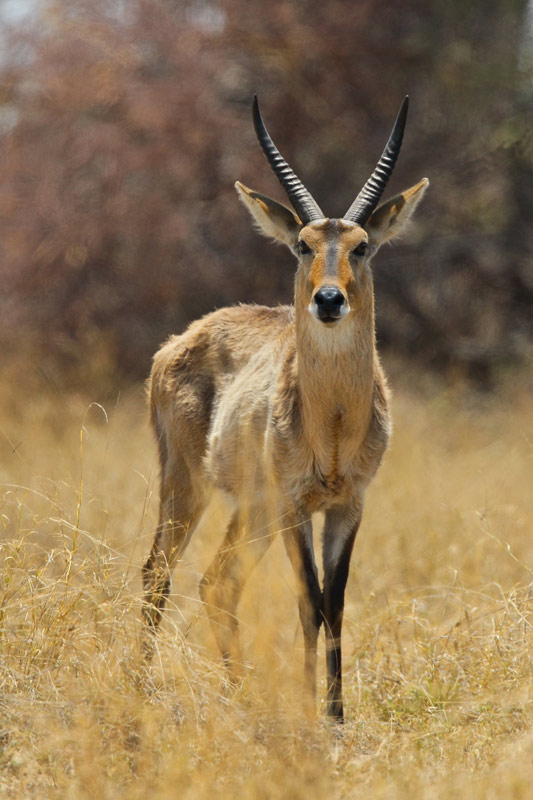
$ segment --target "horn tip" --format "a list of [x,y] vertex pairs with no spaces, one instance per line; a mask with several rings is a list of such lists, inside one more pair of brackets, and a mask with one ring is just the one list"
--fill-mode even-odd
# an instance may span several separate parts
[[253,96],[252,109],[252,116],[256,133],[263,127],[262,117],[259,106],[258,98],[255,92]]

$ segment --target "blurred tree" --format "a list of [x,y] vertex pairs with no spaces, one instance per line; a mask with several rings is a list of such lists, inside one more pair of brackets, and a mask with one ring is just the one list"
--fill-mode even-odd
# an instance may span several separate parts
[[37,26],[11,33],[0,71],[1,182],[0,187],[0,339],[5,356],[31,353],[43,369],[76,370],[83,382],[101,360],[121,378],[145,376],[157,343],[212,307],[240,301],[271,303],[290,300],[294,266],[290,253],[276,252],[252,231],[232,189],[235,178],[284,200],[255,142],[250,115],[251,93],[258,91],[269,127],[282,151],[329,214],[342,215],[377,161],[403,93],[410,92],[413,102],[404,149],[390,189],[391,193],[428,174],[433,188],[406,245],[378,256],[375,266],[379,336],[387,347],[438,366],[456,365],[485,378],[496,364],[523,356],[532,341],[531,183],[530,72],[521,50],[526,0],[473,0],[469,3],[409,0],[395,5],[379,0],[347,4],[337,0],[281,0],[268,4],[231,0],[131,0],[127,5],[110,0],[60,0]]

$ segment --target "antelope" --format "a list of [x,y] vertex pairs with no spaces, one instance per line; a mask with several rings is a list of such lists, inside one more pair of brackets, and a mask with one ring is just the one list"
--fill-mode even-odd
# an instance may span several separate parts
[[[234,511],[222,544],[200,583],[200,595],[231,680],[239,682],[241,661],[236,610],[246,580],[280,529],[296,579],[299,614],[304,640],[304,708],[316,712],[317,639],[322,622],[325,627],[328,717],[343,722],[341,639],[345,591],[352,549],[361,520],[365,492],[387,448],[391,428],[387,384],[376,349],[371,261],[381,246],[401,233],[430,183],[425,179],[377,207],[398,158],[406,121],[408,97],[404,99],[385,148],[374,171],[342,218],[328,218],[279,152],[267,131],[254,95],[253,121],[259,144],[290,201],[292,209],[236,181],[236,192],[262,233],[289,247],[298,260],[293,305],[274,308],[245,304],[217,310],[192,323],[183,334],[171,337],[155,355],[149,386],[151,418],[159,450],[161,477],[159,522],[150,555],[143,569],[146,658],[150,656],[170,586],[171,569],[180,560],[215,487],[232,498]],[[322,539],[323,585],[321,589],[314,555],[311,515],[324,512]]]

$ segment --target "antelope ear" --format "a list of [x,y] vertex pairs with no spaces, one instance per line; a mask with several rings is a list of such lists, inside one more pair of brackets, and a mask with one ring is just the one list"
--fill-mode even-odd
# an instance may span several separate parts
[[238,181],[234,184],[239,197],[248,210],[260,231],[265,235],[274,239],[278,242],[282,243],[293,249],[298,239],[299,231],[302,225],[300,220],[295,213],[285,206],[266,196],[249,189]]
[[413,213],[429,185],[428,178],[423,178],[420,182],[378,207],[364,226],[368,233],[370,246],[374,252],[384,243],[390,241],[403,232]]

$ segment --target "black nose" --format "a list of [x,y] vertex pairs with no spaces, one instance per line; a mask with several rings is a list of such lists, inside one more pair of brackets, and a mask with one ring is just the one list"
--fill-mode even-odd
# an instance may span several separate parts
[[342,308],[345,302],[344,294],[338,288],[325,286],[318,290],[314,296],[314,301],[316,305],[318,316],[321,321],[332,321],[338,319],[342,316]]

